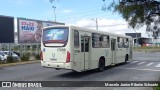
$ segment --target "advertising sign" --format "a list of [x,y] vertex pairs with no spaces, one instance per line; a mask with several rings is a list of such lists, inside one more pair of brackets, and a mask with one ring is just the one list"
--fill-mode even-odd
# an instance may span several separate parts
[[4,16],[0,16],[0,43],[14,43],[14,18],[12,17]]
[[19,38],[19,43],[39,43],[41,42],[41,38],[42,28],[45,27],[49,26],[58,25],[53,23],[54,22],[47,21],[49,22],[45,21],[35,20],[28,19],[18,18],[17,21],[19,36],[18,34]]
[[19,36],[19,42],[22,43],[40,43],[41,38],[42,24],[41,22],[26,20],[18,20],[18,24]]
[[54,23],[46,22],[42,22],[43,27],[54,26]]

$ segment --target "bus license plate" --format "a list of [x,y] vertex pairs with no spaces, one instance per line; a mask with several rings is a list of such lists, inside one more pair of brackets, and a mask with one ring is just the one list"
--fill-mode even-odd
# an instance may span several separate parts
[[51,58],[49,59],[52,61],[57,61],[57,59]]

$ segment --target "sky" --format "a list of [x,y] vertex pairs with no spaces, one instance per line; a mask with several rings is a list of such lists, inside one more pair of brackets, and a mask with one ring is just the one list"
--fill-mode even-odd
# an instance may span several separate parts
[[55,11],[56,15],[56,21],[59,22],[65,23],[67,25],[74,25],[88,28],[95,29],[96,29],[96,24],[95,20],[97,19],[98,23],[98,26],[99,30],[109,32],[118,33],[116,34],[133,33],[138,32],[142,33],[143,38],[148,36],[146,32],[145,31],[145,27],[142,28],[138,30],[133,30],[132,28],[128,28],[127,22],[117,13],[114,13],[111,11],[110,10],[102,11],[102,6],[106,5],[107,8],[111,3],[114,0],[105,0],[105,2],[102,1],[104,0],[53,0],[52,4],[50,1],[51,0],[1,0],[0,7],[0,15],[11,16],[16,17],[14,18],[21,17],[31,19],[47,21],[55,21],[54,8],[51,7],[55,6],[56,7]]

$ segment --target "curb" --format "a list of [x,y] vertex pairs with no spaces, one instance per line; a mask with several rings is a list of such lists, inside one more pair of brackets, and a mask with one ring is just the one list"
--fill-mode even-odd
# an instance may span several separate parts
[[2,67],[6,67],[19,65],[29,64],[36,63],[40,63],[40,60],[35,60],[33,61],[20,62],[14,63],[2,64],[0,65],[0,69]]

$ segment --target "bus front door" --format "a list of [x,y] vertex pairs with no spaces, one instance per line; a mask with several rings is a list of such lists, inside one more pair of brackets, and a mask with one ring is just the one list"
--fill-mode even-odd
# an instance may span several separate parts
[[111,39],[111,52],[112,64],[116,64],[116,39]]
[[81,52],[83,57],[81,58],[83,58],[82,63],[84,70],[90,69],[89,68],[89,45],[90,41],[89,43],[90,39],[88,36],[82,36],[81,39]]

